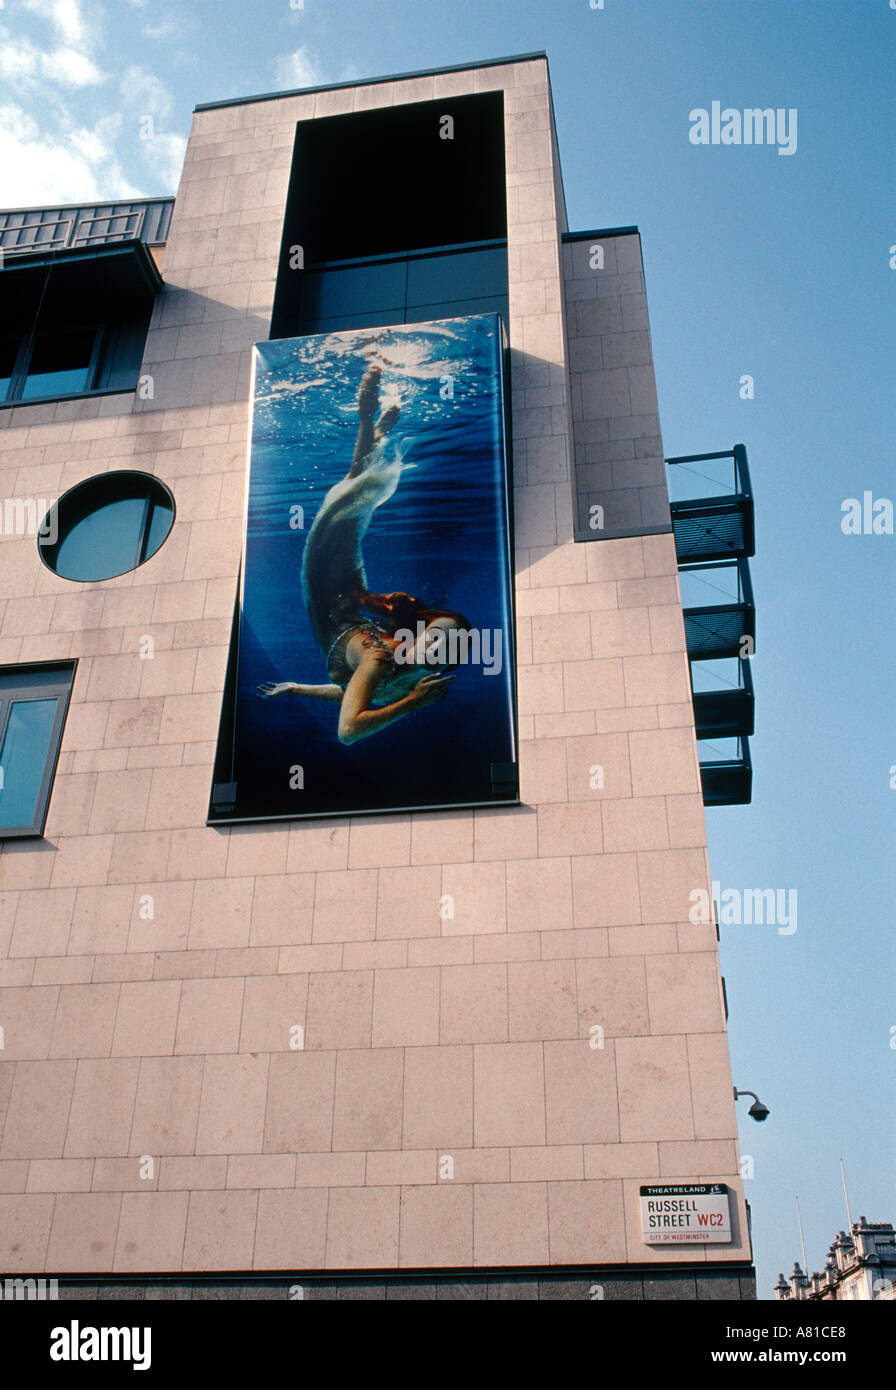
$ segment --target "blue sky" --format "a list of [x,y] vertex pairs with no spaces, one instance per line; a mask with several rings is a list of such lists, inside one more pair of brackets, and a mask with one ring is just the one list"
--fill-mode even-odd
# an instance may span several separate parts
[[[896,227],[896,142],[893,138],[896,13],[885,0],[610,0],[599,10],[584,0],[305,0],[303,8],[284,0],[6,0],[0,7],[0,205],[7,207],[174,192],[194,103],[542,50],[549,56],[571,229],[637,224],[642,232],[665,449],[668,456],[747,445],[757,503],[757,555],[751,566],[758,611],[754,803],[709,812],[711,864],[723,887],[798,890],[798,928],[789,936],[768,925],[721,928],[735,1084],[758,1091],[773,1113],[758,1127],[739,1103],[743,1152],[753,1158],[755,1175],[749,1182],[761,1298],[800,1255],[793,1196],[800,1194],[810,1268],[820,1268],[835,1232],[846,1223],[838,1160],[845,1158],[854,1219],[896,1220],[893,1171],[895,1050],[894,869],[896,730],[893,717],[896,536],[842,534],[840,505],[848,497],[892,498],[895,423],[893,347]],[[789,157],[768,146],[694,146],[688,113],[715,100],[732,107],[797,109],[798,149]],[[754,376],[755,399],[740,399],[740,377]],[[153,139],[140,138],[151,115]]]

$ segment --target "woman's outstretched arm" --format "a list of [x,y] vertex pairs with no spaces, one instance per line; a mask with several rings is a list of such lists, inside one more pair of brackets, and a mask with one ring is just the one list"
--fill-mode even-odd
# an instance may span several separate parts
[[388,705],[375,710],[370,707],[373,696],[383,677],[391,659],[384,660],[380,654],[372,653],[369,658],[363,660],[352,676],[346,688],[340,711],[338,736],[341,743],[349,745],[375,733],[425,705],[438,702],[447,695],[452,678],[432,674],[424,676],[412,692]]
[[300,696],[331,701],[340,701],[344,695],[341,687],[335,684],[321,685],[309,685],[292,682],[265,682],[257,688],[257,693],[264,698],[272,698],[283,695]]

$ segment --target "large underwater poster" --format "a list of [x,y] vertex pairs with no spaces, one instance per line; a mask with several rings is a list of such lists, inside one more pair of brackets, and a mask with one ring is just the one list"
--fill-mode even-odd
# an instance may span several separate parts
[[252,430],[237,650],[231,656],[232,718],[223,718],[210,820],[248,820],[501,803],[516,800],[515,685],[510,535],[504,427],[503,326],[496,314],[418,324],[360,329],[261,343],[254,350]]

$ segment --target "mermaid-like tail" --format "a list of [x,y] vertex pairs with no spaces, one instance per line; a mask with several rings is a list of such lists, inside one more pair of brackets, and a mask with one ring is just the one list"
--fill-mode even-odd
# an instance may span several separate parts
[[306,538],[301,571],[303,593],[313,633],[324,658],[336,637],[356,616],[358,599],[368,588],[362,552],[363,540],[375,512],[394,494],[405,466],[400,448],[393,450],[390,458],[386,457],[386,438],[380,438],[365,458],[363,470],[341,480],[328,491]]

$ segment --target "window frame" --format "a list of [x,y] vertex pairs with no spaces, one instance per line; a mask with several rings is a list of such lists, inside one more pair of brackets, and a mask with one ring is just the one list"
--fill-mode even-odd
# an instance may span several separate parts
[[[56,515],[56,525],[48,530],[57,537],[53,543],[41,537],[46,517],[42,519],[38,534],[38,553],[44,566],[58,578],[70,583],[93,584],[104,583],[135,571],[160,551],[169,539],[177,517],[176,501],[172,490],[156,475],[137,469],[115,469],[85,479],[69,488],[54,504],[46,516]],[[114,479],[140,479],[146,487],[141,520],[135,543],[133,563],[117,573],[100,578],[76,578],[60,572],[55,564],[59,549],[67,535],[89,515],[93,515],[109,502],[122,499],[113,497],[88,511],[63,531],[65,517],[64,506],[69,499],[89,485],[101,496],[104,490],[111,490]],[[147,554],[154,512],[163,502],[153,495],[154,488],[160,489],[166,496],[166,503],[170,508],[171,522],[164,538],[153,552]]]
[[[18,344],[15,379],[0,402],[0,410],[23,410],[32,404],[83,400],[110,395],[131,395],[139,390],[152,314],[165,285],[150,249],[136,237],[113,242],[48,250],[39,246],[14,249],[5,259],[0,257],[0,296],[4,309],[0,330],[3,337]],[[23,395],[35,348],[35,334],[80,330],[93,333],[93,345],[87,370],[87,383],[81,390],[63,390],[61,381],[44,395]]]
[[[57,703],[35,804],[35,814],[30,824],[6,827],[0,825],[0,840],[42,837],[48,813],[77,666],[77,658],[72,661],[19,664],[0,666],[0,751],[4,744],[12,704],[56,698]],[[7,678],[14,678],[17,673],[21,676],[17,683],[4,684]]]

